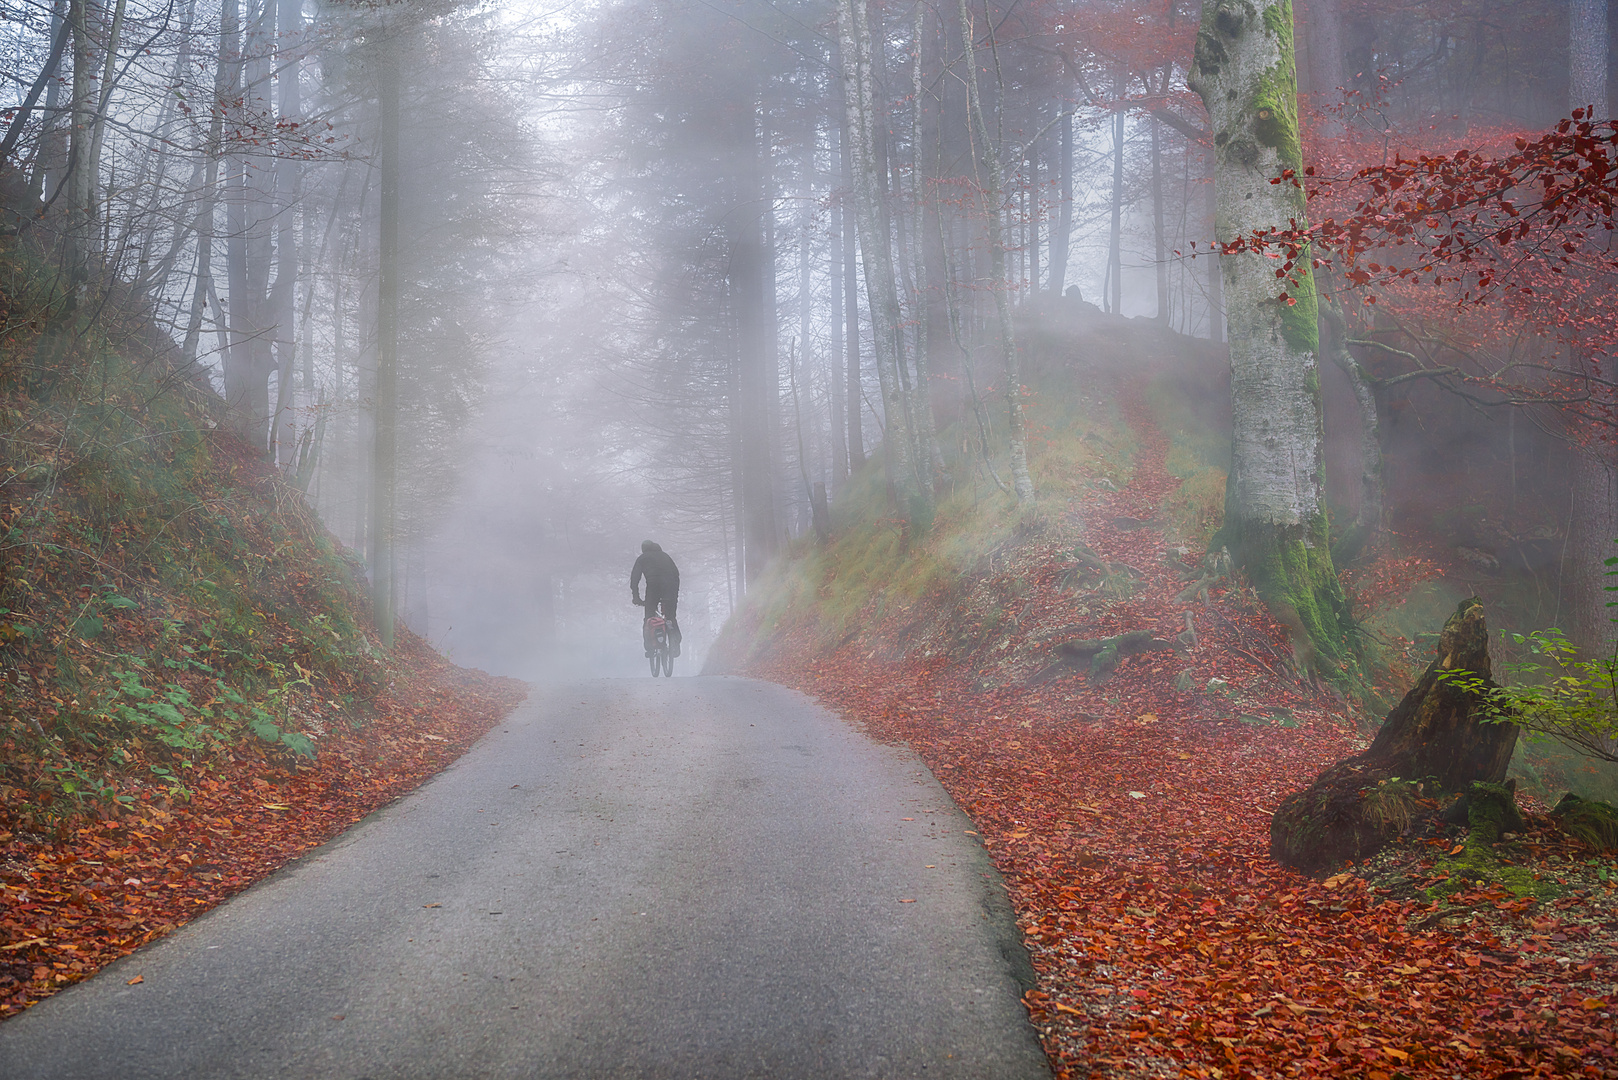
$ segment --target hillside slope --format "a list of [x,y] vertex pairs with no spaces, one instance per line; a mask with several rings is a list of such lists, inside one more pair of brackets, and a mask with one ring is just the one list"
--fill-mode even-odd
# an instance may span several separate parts
[[[947,499],[930,534],[914,537],[884,516],[869,477],[840,504],[839,533],[827,548],[798,550],[753,591],[724,633],[709,668],[764,676],[820,697],[875,737],[910,743],[969,815],[1006,880],[1042,983],[1027,1001],[1060,1076],[1550,1076],[1575,1052],[1601,1069],[1615,1062],[1609,1022],[1618,975],[1609,950],[1618,922],[1613,861],[1562,835],[1541,816],[1504,857],[1523,869],[1516,892],[1498,880],[1449,887],[1442,855],[1467,843],[1464,830],[1415,835],[1381,864],[1312,882],[1268,859],[1269,811],[1327,765],[1363,747],[1378,713],[1295,677],[1285,635],[1237,575],[1190,596],[1220,506],[1217,417],[1205,408],[1218,369],[1202,344],[1165,356],[1157,335],[1112,319],[1114,350],[1045,339],[1046,366],[1034,378],[1033,407],[1050,436],[1035,454],[1041,506],[1022,515],[979,485]],[[1402,539],[1353,577],[1385,626],[1420,594],[1455,577],[1442,547]],[[1388,678],[1424,655],[1412,639],[1389,638],[1381,655]],[[1110,638],[1122,647],[1115,659],[1094,647]]]
[[172,367],[173,346],[127,296],[86,294],[71,304],[50,264],[25,235],[0,237],[0,768],[0,1017],[13,1013],[199,913],[404,791],[446,764],[524,696],[521,685],[455,668],[409,634],[391,655],[377,648],[358,563],[324,530],[282,473],[220,423],[222,409],[205,376]]

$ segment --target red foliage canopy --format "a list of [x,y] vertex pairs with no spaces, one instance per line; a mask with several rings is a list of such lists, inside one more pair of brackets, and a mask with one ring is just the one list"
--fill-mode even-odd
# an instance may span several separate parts
[[1476,378],[1511,398],[1555,403],[1608,428],[1618,423],[1618,385],[1602,369],[1604,356],[1618,348],[1618,257],[1613,248],[1615,195],[1618,191],[1618,127],[1576,113],[1538,136],[1515,135],[1506,146],[1403,154],[1345,176],[1327,177],[1311,166],[1301,178],[1290,171],[1270,182],[1303,186],[1319,220],[1244,235],[1220,246],[1221,252],[1254,252],[1277,260],[1276,277],[1290,288],[1305,263],[1345,289],[1359,290],[1365,305],[1382,304],[1402,313],[1444,318],[1470,342],[1527,332],[1567,347],[1566,363]]

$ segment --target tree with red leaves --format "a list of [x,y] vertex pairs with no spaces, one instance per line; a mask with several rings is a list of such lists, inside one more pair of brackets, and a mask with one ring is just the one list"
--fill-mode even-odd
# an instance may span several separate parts
[[[1479,408],[1531,409],[1547,417],[1540,422],[1575,445],[1575,472],[1605,474],[1618,428],[1618,378],[1610,358],[1618,346],[1618,251],[1613,250],[1615,197],[1618,193],[1618,127],[1580,110],[1539,135],[1513,135],[1502,145],[1406,155],[1338,177],[1283,172],[1273,183],[1305,190],[1310,203],[1325,210],[1312,222],[1297,217],[1281,227],[1253,230],[1222,245],[1221,250],[1270,257],[1283,298],[1309,275],[1326,281],[1327,313],[1342,346],[1357,345],[1405,359],[1409,369],[1395,378],[1427,378]],[[1604,610],[1592,602],[1594,575],[1610,548],[1610,483],[1578,484],[1593,551],[1579,563],[1590,585],[1576,600],[1579,636],[1594,641],[1606,632]],[[1350,331],[1341,304],[1352,294],[1361,331]],[[1394,348],[1387,333],[1402,335],[1409,349]],[[1527,341],[1529,349],[1502,346]]]

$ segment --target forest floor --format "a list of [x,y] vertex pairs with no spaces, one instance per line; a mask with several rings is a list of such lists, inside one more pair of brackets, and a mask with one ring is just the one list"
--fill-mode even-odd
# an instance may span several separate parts
[[[1528,830],[1489,854],[1523,870],[1529,889],[1466,880],[1450,859],[1463,851],[1464,831],[1420,826],[1371,862],[1316,881],[1281,868],[1268,857],[1270,814],[1281,798],[1369,741],[1340,696],[1290,677],[1285,632],[1264,614],[1249,591],[1219,586],[1201,604],[1179,602],[1186,567],[1165,540],[1158,509],[1177,483],[1163,468],[1170,442],[1152,420],[1138,382],[1118,400],[1136,442],[1133,472],[1119,491],[1101,485],[1021,544],[1003,546],[995,574],[1018,578],[1024,603],[998,656],[1025,656],[1018,677],[983,678],[994,662],[927,648],[873,650],[865,639],[827,650],[807,624],[783,628],[744,670],[816,695],[876,738],[910,744],[974,821],[1007,884],[1041,983],[1026,1002],[1059,1077],[1518,1077],[1566,1075],[1618,1077],[1614,1030],[1618,881],[1614,862],[1565,837],[1531,800]],[[1166,639],[1183,630],[1188,608],[1199,625],[1195,645],[1126,657],[1100,685],[1077,671],[1034,685],[1027,655],[1051,655],[1039,643],[1147,629]],[[1076,539],[1139,574],[1129,595],[1092,606],[1076,604],[1068,552]],[[1395,592],[1434,572],[1431,560],[1407,553],[1354,575],[1364,591]],[[989,614],[966,603],[935,637],[974,631]],[[1091,619],[1069,627],[1076,608]]]
[[30,831],[0,812],[0,953],[0,1019],[17,1013],[207,911],[406,793],[450,764],[525,698],[526,686],[515,680],[457,667],[407,632],[388,662],[387,685],[371,703],[364,724],[344,723],[341,714],[329,715],[319,757],[312,762],[290,755],[237,754],[214,762],[214,768],[191,783],[187,798],[152,798],[131,808],[72,819],[61,836]]

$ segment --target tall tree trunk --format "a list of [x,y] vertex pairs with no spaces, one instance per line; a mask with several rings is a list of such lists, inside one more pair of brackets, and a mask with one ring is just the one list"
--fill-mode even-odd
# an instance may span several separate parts
[[[268,299],[273,332],[274,361],[278,390],[272,420],[272,449],[275,457],[283,466],[289,462],[297,444],[293,388],[296,365],[296,293],[300,255],[296,229],[301,196],[302,169],[298,156],[283,147],[275,162],[274,188],[278,208],[275,257],[276,277]],[[303,52],[302,0],[277,0],[277,102],[278,124],[301,124],[302,111],[299,61]]]
[[[1243,564],[1274,615],[1290,628],[1300,668],[1338,670],[1349,660],[1347,606],[1330,556],[1326,511],[1322,495],[1322,409],[1317,368],[1318,316],[1314,280],[1305,257],[1292,284],[1277,281],[1271,260],[1250,252],[1221,259],[1227,301],[1232,379],[1232,463],[1227,486],[1225,521],[1220,537]],[[1219,241],[1305,221],[1303,191],[1289,182],[1271,184],[1286,168],[1302,172],[1289,0],[1207,0],[1189,82],[1207,106],[1215,137]],[[1287,284],[1287,300],[1277,300],[1282,284]]]
[[1058,296],[1064,295],[1072,224],[1073,178],[1072,158],[1073,150],[1072,112],[1064,106],[1060,124],[1058,191],[1059,204],[1056,222],[1051,234],[1049,279],[1051,291]]
[[[1215,245],[1211,244],[1205,258],[1207,269],[1207,289],[1209,309],[1209,339],[1215,342],[1225,341],[1225,318],[1221,258]],[[1218,231],[1218,185],[1216,176],[1217,166],[1211,157],[1209,163],[1209,175],[1203,187],[1204,199],[1204,217],[1211,236],[1217,239]]]
[[1037,309],[1040,296],[1040,222],[1041,218],[1039,136],[1040,130],[1038,100],[1030,94],[1028,139],[1026,157],[1028,171],[1025,221],[1026,281],[1028,289],[1027,302],[1031,307]]
[[1032,503],[1035,494],[1027,462],[1026,424],[1021,399],[1020,365],[1017,353],[1010,305],[1003,234],[1003,178],[1001,160],[1002,139],[991,138],[982,107],[975,50],[975,36],[967,0],[959,0],[959,14],[964,47],[964,65],[967,71],[968,105],[980,142],[978,155],[984,167],[987,183],[981,200],[987,224],[991,284],[997,312],[1008,409],[1012,486],[1019,504]]
[[846,326],[846,362],[847,434],[850,472],[857,470],[866,460],[863,432],[863,394],[860,349],[860,328],[858,295],[857,245],[855,215],[851,209],[853,198],[853,172],[849,130],[845,121],[842,125],[842,149],[841,160],[846,196],[839,202],[842,228],[840,236],[843,278],[842,289]]
[[[30,195],[35,202],[56,198],[65,163],[64,130],[58,109],[61,79],[54,77],[46,78],[44,117],[37,150],[30,175],[29,186]],[[52,0],[50,31],[52,41],[66,43],[72,39],[72,22],[66,17],[68,0]]]
[[[214,292],[212,268],[219,166],[222,146],[224,113],[235,81],[238,26],[238,0],[222,0],[220,7],[220,34],[210,114],[208,139],[204,153],[204,172],[198,207],[191,230],[197,246],[196,276],[191,309],[182,351],[187,368],[196,363],[200,343],[203,309],[209,296]],[[224,316],[216,308],[214,315],[217,323]]]
[[[811,340],[813,324],[813,264],[810,239],[813,234],[812,162],[804,161],[800,163],[798,232],[798,314],[797,347],[790,351],[788,370],[805,515],[812,513],[813,501],[810,473],[823,478],[818,449],[818,413],[815,403]],[[812,127],[804,144],[811,147],[816,143]],[[808,414],[808,435],[804,430],[804,412]],[[792,358],[798,355],[798,370],[794,371]]]
[[[260,151],[244,151],[234,156],[229,183],[229,236],[227,243],[231,345],[225,359],[226,398],[234,423],[242,436],[261,453],[268,451],[270,411],[267,380],[274,367],[271,315],[268,302],[272,257],[271,224],[274,215],[273,192],[264,186],[273,175]],[[274,38],[274,8],[272,0],[259,0],[248,7],[253,16],[245,25],[239,88],[240,124],[262,123],[273,111],[270,99],[271,54]]]
[[912,316],[915,321],[914,350],[916,377],[916,414],[919,427],[918,440],[922,465],[918,470],[924,492],[930,501],[935,497],[934,482],[944,476],[944,464],[931,395],[928,286],[929,282],[925,225],[927,204],[923,148],[924,106],[923,63],[924,21],[925,5],[917,4],[914,11],[913,38],[911,147],[912,151],[912,189],[913,211],[911,232],[913,273]]
[[1165,217],[1162,181],[1161,129],[1157,120],[1149,119],[1151,142],[1151,155],[1154,244],[1154,261],[1156,277],[1157,321],[1167,328],[1170,318],[1170,303],[1165,228]]
[[746,595],[748,582],[747,578],[745,490],[743,439],[746,405],[743,399],[741,369],[744,362],[741,341],[743,336],[739,310],[740,304],[734,262],[736,255],[735,244],[730,244],[731,278],[729,283],[731,318],[730,363],[728,367],[727,407],[729,423],[729,441],[731,480],[731,507],[733,512],[735,581],[738,599]]
[[838,0],[837,13],[850,157],[853,172],[855,215],[868,303],[873,325],[873,351],[885,416],[886,433],[883,442],[884,464],[889,483],[896,485],[907,470],[905,407],[898,394],[896,345],[901,328],[893,270],[891,238],[880,168],[872,46],[864,0]]
[[[845,415],[845,403],[849,401],[844,373],[845,352],[844,295],[841,254],[845,235],[843,199],[834,198],[831,207],[832,220],[831,224],[832,248],[835,258],[831,260],[829,294],[831,304],[830,323],[830,345],[828,370],[833,453],[833,490],[838,493],[850,473],[848,420]],[[835,125],[832,129],[834,136],[838,129]]]
[[1340,0],[1299,0],[1299,12],[1304,23],[1308,73],[1307,80],[1299,88],[1310,95],[1313,107],[1322,118],[1321,134],[1327,138],[1338,138],[1346,131],[1341,116],[1334,108],[1343,104],[1345,79]]
[[778,549],[778,525],[776,517],[774,431],[771,424],[776,414],[775,312],[770,297],[769,283],[773,278],[773,262],[764,237],[765,214],[773,212],[759,200],[766,182],[761,164],[767,149],[758,127],[754,104],[746,102],[735,123],[733,143],[738,177],[735,209],[727,217],[730,289],[736,311],[738,364],[737,391],[741,409],[737,419],[740,426],[741,510],[745,528],[743,540],[744,581],[751,586]]
[[64,259],[69,291],[67,307],[70,312],[75,303],[77,289],[87,278],[88,246],[93,230],[94,177],[90,167],[94,111],[91,84],[93,48],[89,36],[90,0],[69,0],[69,19],[72,26],[72,56],[73,62],[68,154],[64,179],[67,195]]
[[[101,158],[107,116],[110,108],[110,101],[115,82],[116,64],[127,0],[116,0],[113,16],[103,48],[103,67],[91,133],[87,172],[91,195],[87,205],[93,222],[102,216],[96,212],[99,202],[95,192],[101,169]],[[110,204],[105,211],[110,215]]]
[[[1116,104],[1113,120],[1113,164],[1109,238],[1107,311],[1121,315],[1121,268],[1122,212],[1124,169],[1125,114],[1121,104]],[[1121,85],[1116,92],[1121,98],[1122,92]]]
[[1320,305],[1322,320],[1328,332],[1323,344],[1333,362],[1347,378],[1355,399],[1360,421],[1361,476],[1358,513],[1352,526],[1343,532],[1333,552],[1334,563],[1344,563],[1355,558],[1366,548],[1375,544],[1381,528],[1383,512],[1383,458],[1381,448],[1380,419],[1373,379],[1349,349],[1347,322],[1335,300],[1325,300]]
[[[1614,540],[1618,538],[1618,468],[1611,445],[1594,438],[1586,446],[1575,436],[1573,454],[1573,514],[1568,561],[1570,573],[1564,573],[1564,591],[1571,589],[1575,631],[1580,641],[1589,646],[1609,650],[1618,634],[1606,606],[1607,558],[1618,555]],[[1569,109],[1591,109],[1590,117],[1600,120],[1607,118],[1608,14],[1606,0],[1570,0]]]
[[[133,191],[149,190],[149,194],[138,216],[134,216],[123,234],[117,263],[121,263],[124,245],[137,245],[138,269],[132,291],[137,298],[155,293],[161,299],[179,253],[189,232],[180,219],[173,222],[167,251],[154,265],[150,255],[156,244],[162,218],[160,204],[167,180],[173,141],[170,136],[182,99],[175,94],[166,97],[156,128],[155,148],[149,141],[142,155]],[[192,33],[196,0],[184,0],[180,9],[179,28],[181,39],[170,74],[170,85],[180,86],[191,65]],[[194,193],[199,189],[206,162],[204,155],[198,155],[185,191]]]
[[1608,51],[1608,0],[1571,0],[1569,14],[1570,39],[1569,44],[1570,109],[1593,109],[1592,117],[1605,120],[1608,110],[1607,85]]
[[400,144],[400,87],[399,42],[391,37],[381,43],[378,88],[379,107],[378,154],[380,159],[378,317],[378,339],[371,535],[374,557],[372,565],[373,613],[384,648],[392,649],[397,607],[396,572],[398,375],[400,269],[399,264]]
[[0,142],[0,162],[5,161],[15,150],[40,95],[48,85],[54,83],[62,54],[69,36],[69,26],[60,16],[59,7],[53,7],[50,34],[50,48],[40,72],[28,89],[22,102],[12,116],[4,137]]

